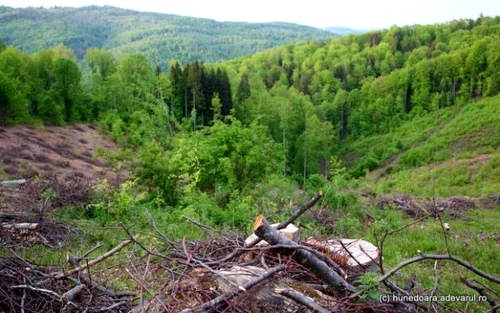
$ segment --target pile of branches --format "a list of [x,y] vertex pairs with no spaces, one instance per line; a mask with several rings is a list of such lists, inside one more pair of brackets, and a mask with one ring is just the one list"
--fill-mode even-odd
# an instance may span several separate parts
[[89,203],[91,196],[91,182],[75,174],[64,179],[54,175],[38,176],[28,179],[24,179],[0,182],[0,191],[5,207],[0,207],[3,210],[43,213],[49,212],[64,206],[83,206]]
[[[351,282],[350,278],[359,276],[360,269],[350,269],[342,258],[333,258],[317,249],[297,243],[280,234],[278,230],[285,228],[316,203],[322,196],[321,192],[301,207],[287,220],[274,227],[269,224],[264,216],[260,215],[255,221],[254,232],[259,238],[245,244],[242,238],[236,234],[221,232],[184,217],[208,233],[213,240],[189,242],[185,240],[178,242],[171,242],[156,226],[152,218],[151,222],[158,235],[169,247],[168,251],[160,252],[134,237],[128,228],[123,227],[132,240],[146,252],[148,256],[160,258],[166,277],[165,282],[158,292],[148,287],[151,283],[136,276],[134,278],[141,287],[141,300],[143,293],[149,295],[149,300],[142,300],[133,312],[311,312],[395,312],[401,310],[398,305],[367,301],[361,302],[356,301],[359,296]],[[146,268],[142,277],[149,277]],[[269,244],[264,245],[258,244],[264,240]]]
[[[54,267],[40,266],[26,260],[11,250],[13,257],[0,259],[0,312],[176,312],[183,313],[216,312],[321,312],[428,312],[455,311],[444,303],[403,300],[392,296],[427,295],[435,296],[439,288],[438,261],[452,262],[491,283],[500,285],[500,278],[480,270],[469,263],[449,253],[440,255],[420,253],[388,270],[384,265],[383,251],[386,238],[424,220],[429,214],[398,229],[387,231],[379,242],[379,258],[371,259],[377,266],[381,276],[375,276],[368,285],[359,280],[360,274],[366,270],[361,263],[353,270],[342,257],[337,257],[320,248],[292,240],[279,232],[295,221],[324,195],[320,192],[294,212],[291,217],[275,226],[270,225],[264,215],[258,215],[252,227],[256,238],[251,241],[245,240],[236,234],[219,231],[185,217],[190,222],[208,233],[212,239],[207,241],[172,241],[159,230],[151,216],[151,223],[156,240],[150,241],[133,234],[129,227],[121,226],[129,237],[112,249],[94,258],[87,257],[102,246],[97,246],[82,255],[67,254],[67,261],[70,267],[61,271]],[[137,286],[135,293],[127,291],[117,292],[105,287],[105,272],[91,274],[90,269],[116,254],[127,246],[135,246],[134,250],[126,252],[129,260],[113,271],[126,276]],[[400,270],[411,264],[427,260],[434,260],[435,284],[431,291],[421,288],[413,275],[409,277],[406,286],[398,286],[401,282]],[[462,276],[461,282],[485,298],[491,307],[490,312],[497,312],[500,307],[490,289]],[[386,296],[383,302],[381,296]]]
[[82,273],[91,262],[85,263],[88,265],[79,265],[79,262],[85,258],[70,256],[75,268],[66,272],[57,271],[54,266],[42,266],[26,260],[11,250],[12,257],[0,257],[0,312],[21,312],[26,313],[53,312],[128,312],[132,307],[134,292],[115,292],[94,280],[89,275]]
[[[236,234],[224,233],[184,217],[208,233],[213,240],[189,242],[185,240],[173,243],[156,227],[153,218],[151,221],[157,237],[162,239],[170,248],[161,252],[136,239],[132,239],[149,257],[160,258],[166,281],[161,287],[152,288],[147,280],[134,277],[141,287],[141,293],[149,294],[148,300],[143,299],[133,312],[178,312],[182,313],[203,312],[392,312],[436,312],[453,309],[440,302],[424,302],[406,301],[390,296],[435,295],[439,286],[437,263],[442,260],[450,261],[495,284],[500,284],[500,278],[484,272],[465,261],[450,254],[438,255],[421,253],[415,257],[401,263],[389,270],[385,269],[382,256],[383,244],[387,237],[425,219],[429,215],[401,228],[386,233],[380,243],[380,257],[374,261],[381,275],[375,279],[375,284],[368,286],[361,284],[358,279],[361,266],[355,271],[338,258],[333,257],[320,249],[292,241],[278,231],[293,222],[321,197],[321,192],[301,207],[287,220],[275,226],[271,226],[263,215],[258,216],[253,227],[254,233],[258,238],[247,244]],[[407,278],[406,287],[398,286],[394,281],[395,276],[401,282],[400,270],[411,264],[427,260],[435,260],[436,285],[430,292],[417,283],[414,274]],[[491,308],[490,312],[496,312],[499,306],[486,289],[463,277],[461,281],[476,292],[487,297]],[[381,301],[381,295],[389,296],[390,301]],[[130,237],[134,238],[129,229],[123,227]],[[376,291],[377,297],[370,296],[370,291]],[[268,245],[259,245],[264,240]],[[143,277],[148,277],[146,270]]]
[[52,247],[65,245],[69,239],[73,229],[69,226],[63,223],[45,219],[41,219],[38,214],[22,213],[0,212],[0,248],[4,248],[27,247],[35,244],[39,244]]
[[377,208],[382,209],[388,207],[396,208],[402,211],[406,214],[411,217],[419,217],[424,216],[427,212],[427,210],[416,202],[411,196],[407,195],[400,196],[385,196],[380,198],[377,203]]
[[90,181],[78,176],[71,176],[63,179],[54,175],[38,176],[30,180],[20,188],[21,196],[16,207],[26,210],[30,210],[36,212],[48,212],[64,206],[83,206],[89,203],[91,196],[91,185]]
[[415,218],[419,218],[429,214],[436,216],[446,212],[450,213],[451,217],[459,218],[463,217],[462,212],[476,209],[481,206],[490,207],[500,207],[500,196],[491,196],[480,199],[476,199],[468,197],[451,197],[437,201],[434,199],[417,199],[407,195],[396,195],[394,196],[384,196],[378,199],[377,203],[377,207],[381,209],[389,207],[399,209],[409,216]]

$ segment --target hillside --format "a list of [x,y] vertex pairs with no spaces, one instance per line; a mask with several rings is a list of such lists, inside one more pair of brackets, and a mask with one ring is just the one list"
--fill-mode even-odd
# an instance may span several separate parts
[[[444,24],[404,26],[357,35],[352,35],[322,44],[311,43],[286,46],[225,62],[235,93],[246,95],[235,104],[236,116],[247,123],[257,120],[268,127],[274,140],[283,143],[288,174],[304,176],[321,173],[326,176],[332,155],[340,156],[353,178],[364,176],[366,172],[374,170],[398,151],[408,147],[410,137],[402,136],[389,145],[372,140],[369,150],[357,151],[359,143],[376,135],[383,138],[396,131],[408,121],[421,122],[419,129],[411,135],[417,140],[426,140],[422,136],[448,118],[450,114],[478,98],[496,95],[499,90],[500,60],[499,47],[500,17],[485,17],[475,20],[455,20]],[[249,87],[241,88],[247,80]],[[431,152],[430,148],[421,154]]]
[[[389,134],[367,137],[347,145],[342,154],[345,159],[348,154],[369,155],[376,142],[387,150],[393,150],[393,154],[387,154],[379,160],[380,166],[363,179],[364,187],[373,188],[380,193],[404,193],[422,196],[473,196],[492,195],[498,193],[500,168],[500,95],[481,100],[453,110],[443,109],[431,116],[406,122]],[[353,166],[363,161],[362,158],[351,158]]]
[[2,6],[0,10],[0,37],[7,43],[27,53],[31,53],[63,43],[74,51],[80,59],[90,47],[104,48],[117,54],[126,53],[142,53],[149,56],[154,64],[166,65],[173,58],[185,62],[197,60],[207,62],[217,62],[252,53],[280,45],[336,36],[328,32],[310,27],[286,23],[258,23],[218,22],[213,20],[156,13],[139,12],[107,6],[103,7],[93,6],[78,8],[13,8]]

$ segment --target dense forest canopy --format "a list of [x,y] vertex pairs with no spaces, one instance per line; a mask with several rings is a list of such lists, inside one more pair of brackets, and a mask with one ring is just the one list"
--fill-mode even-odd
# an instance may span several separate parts
[[[499,92],[500,58],[500,18],[481,17],[476,20],[455,20],[441,25],[393,27],[387,30],[349,36],[323,43],[311,43],[299,45],[289,45],[225,63],[231,78],[233,87],[245,85],[242,81],[249,81],[250,93],[244,92],[245,96],[237,98],[241,90],[236,88],[235,116],[246,123],[257,120],[267,126],[274,139],[284,145],[288,162],[287,173],[301,173],[305,167],[308,173],[326,173],[326,165],[333,152],[339,153],[345,144],[363,136],[389,132],[406,120],[451,106],[461,106],[475,98],[493,95]],[[348,162],[359,161],[351,173],[356,176],[363,175],[365,171],[377,167],[381,160],[394,153],[385,149],[402,149],[396,144],[392,147],[373,147],[372,151],[362,156],[344,156]],[[312,155],[306,159],[302,152],[305,146],[310,148]]]
[[[129,54],[117,58],[109,50],[93,48],[87,50],[81,68],[77,64],[75,52],[63,45],[39,51],[30,56],[9,45],[2,44],[0,55],[0,108],[2,124],[38,121],[51,125],[61,125],[66,123],[99,121],[103,130],[125,145],[144,148],[146,161],[139,172],[142,179],[159,188],[171,204],[176,202],[179,184],[209,192],[217,192],[221,186],[232,186],[239,189],[268,175],[284,175],[304,183],[313,175],[328,177],[338,162],[336,155],[352,166],[349,174],[358,177],[378,166],[387,157],[404,148],[400,141],[382,147],[377,145],[362,155],[347,154],[344,147],[354,140],[375,134],[389,133],[406,121],[449,107],[459,107],[474,99],[497,94],[499,90],[500,60],[500,18],[480,17],[476,20],[457,20],[441,25],[399,27],[327,41],[285,46],[220,64],[213,65],[194,62],[183,64],[175,60],[163,66],[153,68],[148,58],[140,54]],[[223,179],[217,183],[206,178],[202,168]],[[266,170],[257,170],[260,159],[269,158]],[[268,147],[265,154],[251,146],[260,144]],[[159,168],[170,168],[168,173],[159,175]],[[161,151],[168,151],[168,161]]]
[[140,12],[107,6],[103,7],[93,6],[78,8],[13,8],[2,6],[0,10],[0,39],[26,53],[32,53],[61,44],[71,48],[79,59],[83,57],[88,48],[100,48],[108,50],[117,55],[125,53],[140,53],[145,55],[156,65],[163,65],[173,58],[185,63],[194,61],[216,62],[250,54],[287,43],[294,43],[337,36],[328,32],[310,27],[286,23],[253,23],[219,22],[207,19],[187,17],[165,14]]

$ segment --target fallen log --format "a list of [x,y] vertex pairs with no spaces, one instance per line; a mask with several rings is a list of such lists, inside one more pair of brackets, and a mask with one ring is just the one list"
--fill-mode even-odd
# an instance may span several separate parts
[[247,290],[269,278],[275,274],[285,269],[286,268],[281,265],[272,268],[258,278],[254,280],[249,281],[239,288],[234,290],[230,292],[225,293],[217,297],[194,308],[186,308],[178,313],[187,313],[200,312],[207,313],[214,312],[220,304],[238,295],[243,292],[246,292]]
[[[343,294],[347,292],[351,293],[355,292],[355,288],[328,266],[328,265],[313,254],[308,251],[300,249],[285,249],[279,249],[282,253],[290,255],[298,262],[310,270],[318,278],[336,290]],[[263,215],[259,215],[255,221],[253,229],[255,234],[261,239],[266,241],[272,245],[281,245],[298,246],[298,244],[287,238],[279,234],[277,230],[269,224]]]
[[38,223],[2,223],[1,226],[5,229],[36,229],[36,228],[38,225]]
[[0,182],[0,186],[18,186],[26,183],[26,179],[20,179],[18,180],[2,181]]

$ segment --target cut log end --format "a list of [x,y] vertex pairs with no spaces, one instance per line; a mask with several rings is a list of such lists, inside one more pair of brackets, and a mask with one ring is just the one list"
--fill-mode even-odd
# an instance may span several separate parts
[[318,194],[321,198],[324,194],[324,192],[320,190],[318,193]]
[[265,217],[263,216],[265,215],[260,214],[256,219],[254,223],[253,230],[255,231],[262,226],[263,226]]

